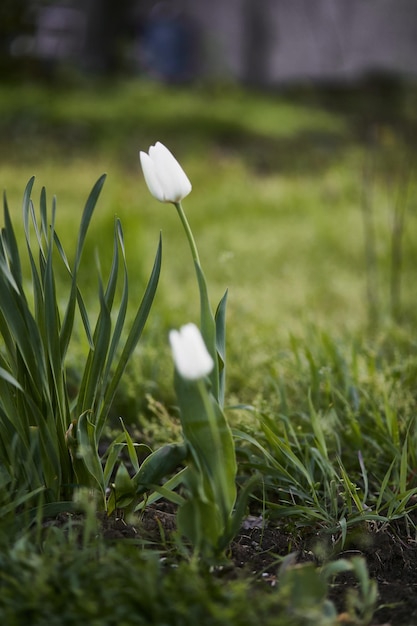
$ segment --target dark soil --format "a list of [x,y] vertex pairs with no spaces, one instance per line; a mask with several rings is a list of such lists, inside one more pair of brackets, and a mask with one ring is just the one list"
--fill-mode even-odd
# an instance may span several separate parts
[[[232,565],[227,574],[232,577],[244,574],[260,577],[267,584],[275,585],[278,579],[280,562],[284,556],[293,553],[296,562],[313,561],[319,565],[330,559],[363,556],[366,560],[370,577],[378,583],[378,597],[377,608],[372,622],[372,626],[412,626],[417,624],[417,544],[415,536],[411,537],[407,527],[403,523],[381,526],[364,526],[347,540],[342,551],[332,537],[322,532],[303,532],[296,536],[293,532],[271,522],[264,524],[261,517],[249,516],[244,522],[240,532],[231,546],[230,555]],[[138,522],[133,525],[116,516],[101,519],[104,539],[115,540],[126,538],[140,539],[160,549],[169,550],[170,536],[175,529],[175,512],[171,504],[165,503],[148,507]],[[346,592],[358,583],[350,574],[337,577],[330,590],[330,598],[342,614],[344,609]]]

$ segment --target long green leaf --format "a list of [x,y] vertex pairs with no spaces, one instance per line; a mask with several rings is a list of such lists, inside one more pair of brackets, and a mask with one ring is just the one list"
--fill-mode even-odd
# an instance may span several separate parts
[[[42,246],[42,242],[35,215],[32,203],[29,198],[28,203],[24,204],[23,211],[23,216],[26,245],[30,263],[32,278],[32,285],[34,304],[34,314],[38,327],[43,328],[45,323],[44,314],[43,273],[46,262]],[[38,244],[38,248],[40,269],[38,269],[31,246],[30,231],[31,231],[30,224],[31,222],[35,233]]]
[[83,300],[81,293],[74,277],[61,242],[56,232],[54,232],[54,241],[57,249],[67,271],[72,280],[71,289],[61,329],[60,344],[61,342],[61,354],[64,359],[66,352],[73,330],[73,326],[75,310],[75,303],[74,298],[76,298],[87,339],[90,348],[94,348],[93,336],[86,307]]
[[[183,482],[188,472],[188,467],[185,467],[180,470],[170,478],[164,482],[163,489],[159,486],[156,490],[149,494],[146,494],[146,498],[139,503],[133,511],[136,512],[143,510],[148,505],[155,503],[163,497],[169,500],[173,500],[172,496],[174,493],[178,496],[175,499],[176,503],[182,505],[186,500],[176,492],[172,491],[175,489]],[[155,488],[155,485],[151,485],[152,488]],[[168,496],[168,491],[172,495]]]
[[[105,488],[107,489],[112,475],[117,462],[119,458],[121,452],[125,446],[125,433],[123,432],[113,439],[109,445],[106,451],[105,456],[105,462],[103,472],[103,477]],[[104,458],[102,456],[101,463],[104,463]]]
[[61,245],[57,246],[62,258],[72,278],[70,294],[62,325],[60,341],[61,343],[61,352],[64,356],[66,352],[73,328],[76,302],[78,303],[81,316],[89,343],[91,348],[93,348],[93,340],[87,313],[77,284],[78,278],[78,272],[80,265],[85,241],[89,225],[99,196],[105,181],[107,175],[102,175],[97,181],[90,193],[83,211],[78,236],[76,252],[73,272],[71,272],[66,256]]
[[23,204],[23,216],[24,224],[28,223],[27,222],[28,216],[28,207],[29,209],[31,195],[35,178],[33,175],[29,180],[27,184],[24,192],[22,206]]
[[22,291],[22,272],[19,252],[15,235],[10,217],[6,195],[4,192],[4,217],[7,246],[9,253],[9,258],[11,273],[14,277],[20,291]]
[[129,433],[126,428],[122,419],[120,419],[124,432],[126,445],[129,457],[130,462],[132,465],[135,472],[139,472],[140,467],[138,458],[134,443]]
[[116,369],[105,393],[103,403],[97,423],[98,433],[100,434],[107,418],[108,413],[119,383],[127,364],[137,345],[148,317],[153,302],[158,284],[161,266],[162,254],[162,240],[160,238],[152,271],[141,302],[117,365]]
[[12,289],[11,291],[4,279],[4,277],[0,272],[0,306],[4,320],[8,327],[8,331],[14,339],[18,350],[26,369],[27,376],[26,377],[27,381],[31,380],[34,394],[39,394],[39,390],[43,387],[45,380],[45,366],[43,358],[43,350],[37,326],[25,302]]
[[119,245],[122,254],[123,268],[123,287],[119,309],[112,335],[112,339],[109,350],[105,371],[103,377],[105,384],[109,378],[114,359],[118,348],[124,325],[128,303],[128,282],[127,269],[124,246],[123,233],[120,221],[116,219],[115,226],[115,243],[115,258],[116,256],[118,247]]
[[[55,214],[56,206],[53,201],[52,214],[52,222],[50,228],[51,232],[49,236],[45,273],[44,296],[45,324],[46,344],[52,381],[56,398],[55,407],[57,424],[59,419],[63,436],[68,426],[69,418],[66,412],[66,400],[62,372],[62,362],[59,337],[60,331],[60,321],[57,300],[53,267],[53,255],[54,249],[53,245],[54,239],[53,235],[55,228]],[[44,222],[46,219],[46,206],[43,218]]]
[[219,303],[215,315],[216,339],[216,348],[219,372],[218,374],[219,380],[219,395],[218,400],[221,407],[224,408],[225,387],[226,365],[226,310],[228,291],[227,289]]
[[10,372],[1,367],[0,368],[0,377],[4,380],[12,385],[12,386],[21,391],[23,391],[23,389],[20,384],[14,377]]
[[75,276],[80,264],[86,236],[91,219],[100,194],[106,179],[106,174],[103,174],[97,181],[93,187],[88,197],[82,216],[78,237],[76,254],[74,266],[75,266]]
[[127,270],[125,261],[124,250],[123,235],[120,223],[116,219],[114,231],[114,248],[112,265],[105,295],[106,306],[111,314],[116,289],[119,272],[119,245],[122,253],[123,267],[123,289],[115,326],[112,330],[106,360],[104,364],[103,372],[97,402],[97,407],[101,407],[109,381],[114,360],[119,343],[125,320],[128,302]]
[[[102,286],[100,280],[99,287],[100,311],[94,333],[94,350],[90,349],[81,383],[77,405],[76,412],[78,416],[86,411],[94,409],[102,374],[106,361],[111,333],[111,320],[110,311],[108,310]],[[96,424],[97,415],[94,419]]]
[[251,478],[248,479],[239,493],[234,511],[226,528],[223,535],[219,541],[219,549],[223,551],[238,533],[242,525],[242,522],[246,512],[248,501],[255,488],[261,481],[261,475],[254,474]]
[[208,351],[213,359],[214,365],[213,369],[209,376],[212,387],[211,391],[220,405],[219,373],[219,366],[216,342],[216,323],[214,318],[209,300],[207,285],[203,271],[200,265],[196,261],[195,266],[198,282],[200,298],[201,332]]
[[181,423],[184,437],[189,446],[194,460],[202,474],[201,478],[203,482],[202,487],[206,492],[211,501],[219,506],[225,519],[231,514],[236,498],[236,486],[235,482],[237,469],[234,443],[231,431],[223,413],[215,399],[206,389],[204,381],[186,381],[176,373],[175,378],[175,387],[179,404]]

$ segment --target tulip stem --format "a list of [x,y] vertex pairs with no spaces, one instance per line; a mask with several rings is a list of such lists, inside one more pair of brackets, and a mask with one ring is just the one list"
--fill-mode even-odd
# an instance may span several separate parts
[[181,204],[181,202],[174,203],[180,218],[186,234],[191,250],[194,262],[201,267],[199,256],[196,244],[189,224]]

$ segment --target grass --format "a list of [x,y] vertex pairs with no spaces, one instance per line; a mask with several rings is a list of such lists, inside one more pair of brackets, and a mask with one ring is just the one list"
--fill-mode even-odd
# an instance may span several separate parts
[[[114,416],[122,415],[133,434],[153,446],[176,438],[178,424],[173,414],[172,367],[167,346],[167,330],[198,319],[197,291],[186,245],[174,208],[156,203],[149,195],[140,172],[137,151],[160,139],[175,152],[193,184],[193,192],[184,202],[215,303],[229,286],[227,404],[251,404],[251,409],[229,411],[238,447],[241,476],[260,471],[265,491],[255,494],[271,519],[303,533],[317,527],[334,536],[337,546],[344,547],[351,533],[367,520],[382,526],[402,517],[415,537],[412,515],[417,489],[415,473],[416,333],[416,180],[411,138],[415,126],[416,87],[396,88],[394,100],[380,100],[373,89],[265,94],[249,93],[231,86],[198,86],[190,90],[162,87],[151,83],[92,84],[64,89],[33,85],[2,85],[0,103],[0,136],[6,149],[0,157],[0,183],[7,191],[10,210],[18,219],[24,185],[34,173],[36,194],[44,184],[49,194],[55,194],[65,249],[75,249],[75,218],[94,182],[104,170],[109,174],[85,248],[90,270],[80,277],[86,304],[97,283],[96,249],[105,273],[111,261],[114,215],[122,220],[132,293],[140,298],[153,261],[160,230],[163,236],[163,265],[157,297],[139,351],[130,364],[114,406]],[[41,603],[48,607],[34,624],[49,623],[49,616],[62,610],[63,597],[51,592],[50,581],[58,578],[57,588],[68,587],[76,600],[76,621],[83,618],[92,623],[160,623],[169,618],[163,613],[136,620],[131,613],[110,617],[110,605],[143,611],[117,582],[108,596],[101,591],[106,582],[143,575],[139,585],[149,589],[160,586],[161,568],[153,556],[137,554],[127,567],[124,548],[87,544],[85,553],[69,553],[64,533],[38,551],[14,529],[2,560],[3,610],[7,624],[23,623],[14,594],[32,620]],[[195,595],[199,600],[188,621],[221,624],[229,615],[235,624],[266,623],[276,614],[288,625],[288,602],[295,587],[267,597],[251,587],[251,602],[246,601],[249,582],[228,582],[226,589],[202,572],[196,577],[184,562],[179,577],[169,570],[159,591],[179,624]],[[318,584],[318,614],[291,614],[294,623],[324,624],[326,589]],[[40,563],[40,573],[30,590],[20,563]],[[402,254],[393,253],[393,230],[399,204],[405,210],[403,231],[394,233]],[[85,346],[81,344],[70,357],[76,370]],[[392,276],[402,278],[392,303]]]
[[[91,87],[83,91],[46,91],[38,87],[4,88],[1,111],[3,142],[9,149],[1,164],[0,178],[7,189],[11,207],[19,210],[22,182],[35,172],[39,191],[42,184],[57,195],[62,220],[68,219],[69,238],[75,207],[81,206],[93,182],[104,170],[109,173],[94,236],[111,246],[111,224],[115,214],[120,215],[126,234],[126,245],[134,278],[144,280],[160,229],[163,233],[166,262],[161,276],[160,305],[155,312],[165,329],[196,317],[194,280],[183,258],[188,252],[174,211],[153,202],[144,186],[136,152],[158,139],[165,141],[180,158],[195,187],[185,206],[197,238],[215,300],[219,298],[226,286],[230,288],[229,309],[231,349],[246,346],[259,363],[269,358],[265,345],[281,348],[291,332],[300,334],[309,322],[339,332],[362,330],[367,317],[366,276],[361,207],[364,185],[371,188],[377,243],[379,321],[389,321],[390,230],[397,196],[404,183],[404,169],[414,165],[406,160],[409,149],[403,138],[403,130],[382,119],[373,119],[359,137],[355,132],[358,125],[367,123],[361,110],[348,114],[321,105],[307,106],[295,99],[248,94],[235,89],[196,88],[191,94],[184,90],[162,89],[152,84],[121,84],[114,87]],[[412,234],[415,227],[415,212],[408,208],[403,243],[402,317],[413,316],[416,289],[413,273],[416,255]],[[368,143],[369,127],[380,129],[376,145]],[[406,205],[413,206],[415,191],[412,182]],[[372,157],[372,168],[364,183],[364,171]],[[242,379],[254,378],[247,370]],[[179,283],[181,290],[170,287]]]
[[[291,351],[281,369],[272,379],[270,391],[259,412],[259,432],[248,427],[238,434],[242,441],[249,443],[256,454],[247,456],[247,464],[262,471],[267,489],[274,499],[268,504],[274,517],[296,518],[300,525],[311,525],[312,520],[335,535],[335,540],[343,548],[347,536],[346,531],[365,520],[390,522],[413,510],[415,506],[416,483],[411,469],[414,465],[416,431],[412,407],[415,403],[415,389],[407,383],[414,375],[417,362],[415,354],[402,359],[402,365],[391,363],[363,346],[337,343],[324,333],[316,334],[310,333],[308,347],[304,341],[293,339]],[[256,455],[262,445],[266,448],[264,455]]]

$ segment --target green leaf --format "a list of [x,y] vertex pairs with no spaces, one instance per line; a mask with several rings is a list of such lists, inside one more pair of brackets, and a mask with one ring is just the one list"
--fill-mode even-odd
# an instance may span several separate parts
[[77,248],[76,253],[74,266],[76,271],[80,264],[82,254],[85,240],[88,229],[93,213],[106,178],[106,174],[103,174],[96,182],[91,191],[88,198],[83,212],[80,226],[78,234]]
[[31,381],[32,390],[35,395],[39,395],[40,391],[44,386],[46,380],[44,355],[42,343],[39,334],[39,329],[29,310],[25,301],[9,288],[4,276],[0,271],[0,307],[3,320],[8,328],[8,332],[14,339],[18,353],[24,363],[27,374],[27,382]]
[[[77,455],[83,462],[89,474],[93,479],[95,486],[98,487],[103,495],[105,494],[105,488],[102,465],[98,452],[95,426],[88,418],[88,412],[84,412],[78,419],[76,436],[77,442]],[[84,486],[89,486],[89,483]]]
[[236,488],[235,481],[237,468],[234,443],[231,431],[223,413],[215,399],[207,390],[205,381],[187,381],[175,373],[175,387],[179,403],[182,428],[185,440],[189,446],[196,467],[196,471],[201,473],[202,488],[211,501],[217,503],[221,510],[225,521],[231,513],[236,499]]
[[[158,494],[159,498],[163,498],[181,507],[185,502],[185,498],[166,486],[167,484],[166,482],[163,486],[159,485],[153,485],[149,486],[154,490],[154,493]],[[149,504],[151,504],[148,497],[147,502]]]
[[[107,387],[114,361],[120,341],[124,325],[128,303],[128,279],[124,248],[123,234],[120,222],[117,219],[115,223],[113,264],[111,275],[113,277],[114,287],[115,289],[118,272],[118,253],[119,245],[122,253],[123,267],[123,288],[118,312],[108,352],[106,364],[103,375],[103,381],[101,399],[102,402]],[[111,302],[107,300],[108,307],[111,308]],[[110,298],[114,298],[114,290]],[[109,278],[109,285],[112,279]]]
[[219,543],[219,549],[224,550],[238,533],[242,525],[242,521],[246,514],[248,501],[256,486],[262,481],[262,476],[255,474],[250,478],[248,479],[239,493],[234,511]]
[[121,378],[125,370],[126,366],[136,347],[141,335],[148,317],[155,295],[159,279],[162,255],[162,240],[160,238],[152,271],[141,302],[120,357],[114,373],[105,392],[103,403],[97,423],[100,434],[107,418],[107,415]]
[[212,502],[204,502],[200,499],[195,497],[187,500],[179,509],[177,515],[177,524],[179,532],[188,539],[196,550],[207,558],[213,557],[220,551],[218,545],[219,539],[222,535],[224,527],[224,521],[218,507]]
[[65,355],[73,327],[76,301],[78,303],[80,312],[90,347],[93,348],[93,341],[87,313],[77,285],[78,276],[78,272],[84,247],[85,240],[90,222],[99,196],[105,181],[107,175],[103,174],[97,181],[93,187],[86,202],[82,215],[78,235],[77,245],[74,263],[74,271],[71,273],[69,265],[61,245],[58,248],[65,265],[72,276],[72,281],[70,295],[62,326],[61,335],[61,352]]
[[107,489],[110,480],[119,457],[120,453],[125,446],[125,433],[123,432],[113,439],[106,450],[105,455],[101,459],[101,463],[104,464],[104,458],[105,456],[105,462],[103,472],[103,477],[105,488]]
[[4,368],[0,367],[0,377],[4,380],[12,385],[21,391],[23,391],[23,389],[19,383],[11,373],[4,369]]
[[44,280],[44,302],[45,322],[46,344],[47,352],[56,400],[56,421],[59,417],[62,432],[65,433],[69,420],[66,392],[64,385],[64,379],[62,373],[62,362],[59,337],[60,331],[60,322],[56,292],[53,265],[53,253],[54,249],[53,244],[54,239],[53,235],[55,226],[55,216],[56,206],[54,201],[52,211],[52,222],[50,227],[51,231],[48,243],[45,273]]
[[76,304],[78,303],[79,310],[90,348],[93,349],[94,345],[92,333],[87,311],[80,291],[76,281],[76,276],[73,275],[66,255],[57,233],[54,230],[54,240],[56,248],[72,280],[70,293],[61,328],[60,337],[60,343],[62,358],[64,358],[72,335]]
[[31,194],[35,178],[33,175],[29,180],[26,186],[23,197],[23,211],[24,223],[26,222],[28,214],[28,209],[30,205],[31,200]]
[[61,348],[61,352],[64,358],[72,334],[73,328],[76,301],[78,303],[79,309],[89,346],[93,349],[94,345],[92,333],[86,308],[80,291],[70,266],[66,255],[57,233],[54,230],[54,242],[62,260],[72,280],[70,293],[62,325],[60,337]]
[[110,497],[108,504],[108,513],[111,513],[112,508],[126,508],[131,504],[135,496],[135,485],[133,479],[131,478],[127,469],[123,463],[121,463],[117,470],[114,483],[112,486],[112,493],[114,500]]
[[5,192],[4,192],[4,219],[5,227],[4,231],[6,238],[7,247],[9,254],[9,260],[11,273],[13,276],[18,286],[20,292],[22,289],[22,272],[19,252],[16,239],[12,225]]
[[219,378],[219,396],[218,400],[221,407],[224,407],[225,386],[226,364],[226,310],[228,290],[227,289],[219,303],[215,315],[216,337],[216,347],[219,372],[218,374]]
[[[80,388],[76,411],[78,416],[87,410],[95,410],[95,403],[99,390],[102,372],[105,366],[106,359],[111,335],[111,318],[101,283],[100,281],[99,287],[100,311],[94,333],[94,350],[90,349]],[[98,438],[100,437],[101,427],[98,431]],[[97,426],[97,416],[94,416],[95,422]]]
[[149,490],[152,485],[156,485],[163,479],[173,473],[185,460],[188,454],[187,446],[183,444],[167,444],[150,454],[144,461],[140,467],[139,472],[134,476],[133,480],[136,487],[136,494],[139,495],[144,493]]
[[209,301],[207,285],[203,270],[199,264],[195,261],[195,266],[198,282],[200,298],[201,332],[208,351],[212,358],[214,363],[213,369],[209,376],[212,387],[211,391],[220,405],[219,373],[219,367],[216,343],[216,324]]
[[142,500],[136,507],[134,510],[136,512],[144,509],[148,505],[155,503],[163,497],[182,505],[185,501],[185,499],[177,493],[173,491],[175,489],[183,482],[189,469],[185,467],[180,470],[173,476],[164,482],[163,488],[159,485],[153,484],[149,486],[154,490],[152,493],[146,494],[146,500]]
[[[46,262],[42,246],[41,236],[38,228],[32,203],[29,198],[28,204],[24,204],[24,217],[23,215],[26,245],[30,263],[32,278],[32,284],[34,304],[34,313],[38,326],[43,328],[45,323],[44,316],[44,306],[43,277],[44,269]],[[31,246],[30,237],[30,219],[33,226],[38,244],[39,261],[40,267],[39,272]]]
[[129,459],[136,473],[139,472],[139,463],[135,447],[132,439],[126,428],[122,419],[120,418],[122,425],[129,457]]

